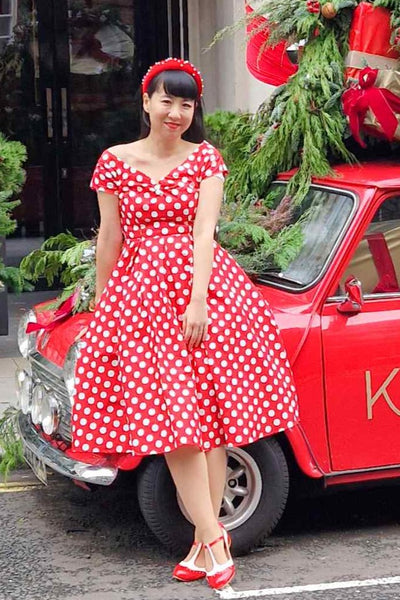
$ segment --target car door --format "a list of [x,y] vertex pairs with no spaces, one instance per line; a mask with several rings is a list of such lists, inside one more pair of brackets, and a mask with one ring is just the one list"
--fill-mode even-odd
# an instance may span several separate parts
[[[345,471],[400,464],[400,195],[388,195],[381,202],[348,264],[339,286],[340,292],[337,297],[328,299],[322,310],[322,336],[325,384],[327,425],[332,467],[334,471]],[[359,309],[352,307],[353,312],[342,313],[339,309],[343,308],[345,280],[356,277],[361,283],[364,299]]]

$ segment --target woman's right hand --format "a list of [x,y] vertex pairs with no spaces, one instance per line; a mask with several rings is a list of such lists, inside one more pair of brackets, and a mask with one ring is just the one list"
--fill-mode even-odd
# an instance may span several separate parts
[[[90,300],[89,305],[88,307],[90,312],[94,312],[98,301],[99,301],[99,297],[95,297]],[[86,326],[78,333],[74,340],[75,342],[82,338],[85,335],[89,328],[90,327]]]

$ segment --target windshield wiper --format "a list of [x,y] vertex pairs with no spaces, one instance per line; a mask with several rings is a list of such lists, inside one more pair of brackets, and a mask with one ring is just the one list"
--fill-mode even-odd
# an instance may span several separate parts
[[277,271],[277,270],[272,268],[270,269],[266,269],[261,273],[259,277],[261,278],[265,276],[268,277],[280,280],[300,286],[305,286],[304,282],[285,276],[281,271]]

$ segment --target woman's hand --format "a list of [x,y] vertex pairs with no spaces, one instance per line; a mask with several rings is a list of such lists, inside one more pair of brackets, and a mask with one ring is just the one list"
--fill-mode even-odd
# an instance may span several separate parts
[[194,300],[192,299],[186,308],[182,318],[184,340],[188,343],[189,350],[200,345],[205,338],[207,333],[208,320],[206,300]]
[[[88,308],[89,312],[94,312],[97,304],[99,300],[98,296],[95,297],[90,300]],[[84,337],[90,327],[87,326],[82,329],[74,339],[75,342]]]

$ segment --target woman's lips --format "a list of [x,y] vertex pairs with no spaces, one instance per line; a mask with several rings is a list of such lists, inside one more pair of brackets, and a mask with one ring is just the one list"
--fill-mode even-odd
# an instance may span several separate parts
[[175,123],[167,122],[165,122],[165,125],[169,128],[175,130],[178,128],[179,128],[179,124]]

